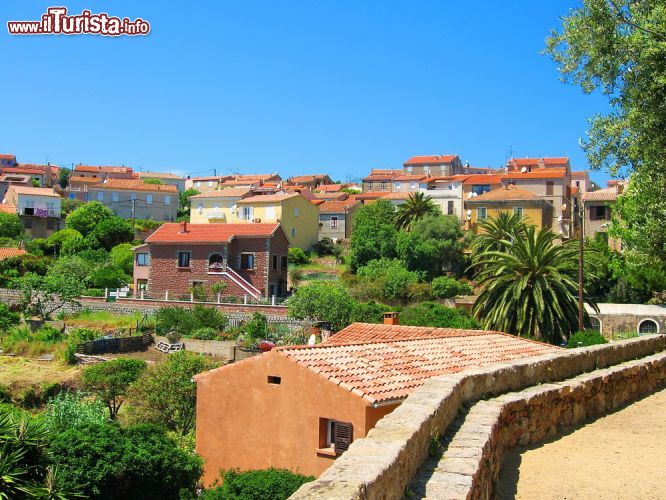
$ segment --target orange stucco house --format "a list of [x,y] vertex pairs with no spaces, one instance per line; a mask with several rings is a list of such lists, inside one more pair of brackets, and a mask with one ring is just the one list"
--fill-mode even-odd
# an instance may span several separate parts
[[[304,474],[318,476],[355,440],[363,438],[383,416],[391,412],[412,392],[432,377],[490,364],[554,352],[559,348],[492,331],[442,329],[391,324],[368,324],[356,323],[340,331],[324,343],[312,346],[294,346],[275,348],[269,352],[197,375],[197,414],[196,449],[205,461],[204,483],[208,485],[219,478],[219,471],[229,469],[252,470],[272,467],[285,468]],[[387,323],[397,323],[397,318],[389,317]]]

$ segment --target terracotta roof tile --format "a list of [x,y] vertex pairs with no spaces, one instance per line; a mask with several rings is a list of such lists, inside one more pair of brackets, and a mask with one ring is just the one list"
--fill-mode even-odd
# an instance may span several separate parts
[[110,178],[91,187],[97,189],[120,190],[142,191],[163,192],[168,192],[175,193],[178,191],[177,186],[164,184],[146,184],[143,180],[133,179],[123,179]]
[[54,197],[61,198],[52,188],[40,188],[28,186],[10,185],[8,191],[13,190],[18,194],[21,194],[35,196],[41,196]]
[[530,171],[532,172],[523,172],[517,171],[502,175],[501,177],[506,180],[513,179],[540,179],[563,178],[565,177],[567,172],[566,169],[554,168],[541,168]]
[[162,179],[185,180],[185,177],[165,172],[139,172],[138,177],[142,179],[151,178]]
[[347,211],[355,206],[360,204],[360,202],[350,199],[342,201],[325,201],[319,205],[319,209],[320,213],[343,213]]
[[427,177],[426,175],[410,174],[405,174],[394,178],[393,181],[399,182],[402,181],[416,181],[426,179]]
[[15,155],[7,154],[0,154],[0,159],[4,159],[15,160]]
[[316,198],[326,200],[342,200],[346,199],[349,195],[343,192],[314,192],[313,195]]
[[74,172],[101,173],[113,173],[128,174],[133,173],[133,169],[131,167],[119,166],[99,166],[79,165],[74,166]]
[[0,203],[0,213],[6,213],[15,214],[17,213],[16,206],[12,204],[4,203]]
[[146,243],[178,243],[182,242],[193,243],[216,243],[229,242],[233,239],[239,237],[269,237],[279,229],[280,225],[276,223],[268,224],[270,223],[256,224],[249,223],[243,224],[225,224],[221,223],[199,224],[193,224],[187,223],[186,227],[187,232],[182,233],[183,223],[166,223],[161,226],[146,239]]
[[583,202],[602,201],[609,201],[609,202],[617,200],[618,194],[616,187],[612,187],[608,188],[600,189],[599,190],[583,193],[582,198]]
[[320,184],[317,188],[318,191],[323,192],[336,192],[340,191],[343,187],[343,185],[339,184]]
[[407,160],[403,165],[426,164],[447,164],[453,162],[457,157],[457,155],[424,155],[422,156],[414,156]]
[[404,192],[391,192],[382,197],[383,199],[392,200],[407,200],[412,193]]
[[225,188],[220,190],[216,190],[200,194],[191,196],[191,198],[195,199],[206,198],[222,198],[239,197],[243,197],[252,191],[248,188]]
[[[357,323],[350,326],[333,336],[330,342],[313,346],[282,347],[275,349],[276,353],[284,355],[321,376],[357,394],[372,403],[400,401],[432,377],[453,373],[476,367],[556,352],[561,349],[556,347],[497,332],[423,328],[413,327],[361,324]],[[341,344],[332,343],[337,336],[362,340]],[[365,339],[385,339],[367,341]]]
[[581,179],[586,179],[589,175],[590,174],[586,171],[571,171],[571,178],[576,180]]
[[296,197],[301,196],[300,194],[296,193],[288,193],[286,194],[264,195],[252,196],[244,199],[238,202],[240,204],[266,203],[274,203],[279,202]]
[[540,197],[528,191],[519,188],[514,185],[508,185],[506,187],[495,189],[478,196],[466,200],[466,203],[475,202],[484,203],[482,202],[497,201],[545,201]]
[[463,176],[462,180],[463,184],[469,185],[472,184],[500,184],[503,178],[503,175],[489,174],[472,174]]
[[23,255],[27,254],[26,250],[21,248],[12,248],[6,247],[8,248],[0,248],[0,260],[1,260],[21,255]]
[[306,182],[314,182],[328,178],[328,174],[313,174],[311,175],[293,176],[288,179],[290,183],[296,184]]

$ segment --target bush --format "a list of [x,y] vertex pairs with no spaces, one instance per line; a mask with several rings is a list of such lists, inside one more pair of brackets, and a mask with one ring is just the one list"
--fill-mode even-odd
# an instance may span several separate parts
[[191,338],[195,339],[204,340],[215,340],[219,338],[219,330],[209,327],[202,327],[192,332]]
[[23,225],[18,215],[14,213],[0,213],[0,237],[10,238],[15,239],[19,237],[23,232]]
[[20,321],[20,316],[16,313],[11,311],[8,305],[4,303],[0,303],[0,332],[5,332],[13,326],[18,325]]
[[56,433],[65,431],[66,429],[90,425],[98,425],[106,423],[108,420],[105,407],[102,402],[96,399],[87,399],[80,393],[61,392],[48,400],[45,415],[45,425],[51,431]]
[[223,472],[223,485],[213,489],[204,491],[201,498],[205,500],[227,499],[260,500],[268,499],[275,500],[287,499],[304,484],[314,480],[314,476],[305,476],[283,469],[272,469],[243,472],[233,471]]
[[357,273],[359,277],[364,278],[363,281],[373,283],[381,287],[381,297],[376,298],[391,299],[403,299],[407,298],[407,289],[409,285],[419,283],[420,274],[407,270],[399,259],[380,259],[368,262],[368,264],[360,268]]
[[604,344],[608,342],[603,336],[600,332],[593,330],[587,330],[574,333],[569,339],[567,343],[567,348],[572,348],[589,346],[599,344]]
[[53,344],[54,343],[61,342],[63,338],[63,335],[61,331],[49,325],[44,325],[33,335],[34,339],[41,342]]
[[112,267],[103,267],[93,272],[89,280],[92,288],[120,288],[128,284],[132,280],[123,270]]
[[81,485],[81,493],[92,498],[121,499],[141,499],[145,498],[178,499],[180,490],[194,494],[196,485],[202,471],[202,463],[200,458],[179,448],[176,442],[165,434],[163,429],[150,425],[140,425],[124,428],[111,424],[90,424],[68,429],[51,437],[50,452],[53,463],[59,464],[66,484]]
[[344,287],[336,283],[317,281],[298,289],[288,301],[289,315],[295,318],[313,321],[321,321],[328,322],[335,331],[339,330],[350,324],[354,308],[356,303]]
[[478,324],[464,309],[449,308],[435,302],[425,302],[404,308],[400,313],[400,320],[402,324],[413,326],[423,326],[443,328],[472,329],[480,328]]
[[434,297],[442,299],[445,298],[452,298],[461,295],[466,295],[471,294],[472,290],[471,286],[467,284],[458,282],[458,281],[451,277],[445,276],[441,276],[434,279],[431,284]]
[[228,325],[228,318],[215,308],[197,305],[192,308],[186,308],[178,306],[161,307],[155,314],[156,326],[156,330],[158,334],[165,335],[170,332],[176,333],[182,337],[190,337],[194,331],[204,327],[214,328],[218,331],[222,330]]
[[300,248],[296,247],[292,247],[294,248],[289,248],[288,253],[288,261],[295,265],[308,265],[311,261],[310,257]]
[[318,256],[322,257],[325,256],[333,256],[339,259],[342,253],[343,253],[343,249],[341,245],[334,243],[332,239],[328,237],[324,237],[315,244],[314,244],[312,248]]
[[367,302],[357,302],[354,307],[351,322],[378,323],[382,323],[383,319],[384,313],[395,309],[384,304],[373,301]]

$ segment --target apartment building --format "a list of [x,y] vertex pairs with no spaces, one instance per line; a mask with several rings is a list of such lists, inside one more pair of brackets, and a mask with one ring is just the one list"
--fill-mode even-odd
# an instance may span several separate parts
[[439,206],[443,214],[456,216],[460,221],[464,221],[463,214],[464,210],[463,197],[463,182],[467,177],[463,175],[452,176],[429,178],[425,184],[421,186],[420,191],[432,199],[433,202]]
[[15,185],[11,185],[7,191],[3,201],[5,205],[14,207],[22,222],[26,233],[33,238],[45,238],[61,228],[61,197],[51,188],[39,188]]
[[247,188],[226,188],[195,195],[190,198],[191,204],[191,211],[190,220],[193,224],[206,223],[212,222],[217,223],[238,222],[239,219],[238,214],[239,210],[237,204],[241,200],[252,195],[252,191]]
[[186,179],[185,185],[185,189],[194,189],[202,193],[218,190],[223,182],[234,179],[232,176],[209,176],[207,177],[195,177]]
[[95,166],[79,164],[75,166],[72,172],[72,176],[84,179],[135,179],[135,173],[131,167],[121,166]]
[[463,165],[458,155],[450,154],[445,155],[426,155],[414,156],[410,158],[403,164],[405,173],[410,174],[421,174],[430,177],[434,177],[449,176],[463,173]]
[[396,169],[372,169],[370,175],[369,175],[362,179],[362,193],[383,192],[391,192],[393,189],[393,182],[395,178],[400,176],[406,173],[402,170]]
[[404,174],[394,178],[392,182],[392,192],[405,193],[412,193],[417,192],[426,187],[427,185],[428,176],[421,174]]
[[325,201],[318,206],[319,210],[319,239],[328,237],[335,241],[346,239],[350,239],[353,226],[353,218],[356,211],[362,204],[354,199],[346,199],[344,200],[335,200]]
[[85,201],[98,201],[111,209],[119,216],[126,219],[150,219],[158,221],[172,221],[176,220],[178,204],[178,191],[176,186],[163,184],[147,184],[138,179],[126,179],[110,178],[104,181],[85,185]]

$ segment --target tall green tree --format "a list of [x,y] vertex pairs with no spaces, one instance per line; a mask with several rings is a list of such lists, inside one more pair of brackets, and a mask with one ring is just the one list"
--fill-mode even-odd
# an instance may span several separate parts
[[0,238],[9,238],[14,239],[19,237],[23,232],[23,226],[20,219],[18,215],[14,214],[4,213],[0,213]]
[[408,232],[402,231],[398,234],[397,243],[397,253],[399,257],[410,271],[419,271],[426,275],[430,280],[447,272],[458,274],[462,271],[464,260],[464,245],[462,241],[463,234],[460,228],[460,224],[455,216],[434,216],[430,215],[415,221],[412,225],[412,230]]
[[93,233],[97,226],[104,221],[115,217],[113,211],[98,201],[92,201],[83,204],[71,212],[66,219],[66,226],[79,232],[84,236]]
[[358,209],[354,217],[352,235],[350,263],[353,271],[365,265],[370,261],[383,258],[396,258],[396,244],[397,232],[394,222],[394,206],[386,200],[381,199],[371,204],[366,205]]
[[405,202],[398,206],[395,216],[396,225],[398,229],[403,229],[409,231],[413,223],[427,216],[434,216],[441,215],[441,210],[430,197],[421,192],[418,192],[409,194],[408,198]]
[[320,281],[311,283],[298,289],[288,302],[289,315],[298,319],[306,319],[312,321],[324,321],[330,323],[332,328],[337,331],[350,324],[354,312],[355,302],[344,287],[338,284]]
[[61,167],[59,171],[59,175],[58,182],[61,188],[64,189],[68,186],[70,177],[71,177],[71,171],[70,169],[65,167]]
[[99,244],[99,246],[109,250],[120,244],[132,241],[134,237],[134,231],[130,222],[117,216],[113,216],[100,221],[91,234]]
[[[473,263],[480,271],[476,278],[482,290],[472,310],[484,328],[491,329],[557,344],[565,340],[578,329],[577,280],[577,247],[571,244],[556,244],[557,235],[548,229],[537,230],[533,225],[526,229],[525,236],[512,241],[501,240],[502,250],[487,252],[476,251],[473,255]],[[585,313],[585,322],[590,320]]]
[[122,405],[130,385],[135,382],[147,366],[144,360],[119,358],[87,367],[82,373],[82,382],[85,389],[95,394],[106,404],[109,411],[109,419],[115,420]]
[[190,198],[195,195],[201,194],[199,191],[193,188],[189,188],[179,193],[179,206],[177,210],[177,216],[179,220],[184,220],[189,221],[190,214],[191,208],[191,203]]
[[666,76],[666,9],[663,0],[583,0],[580,6],[569,11],[559,32],[554,31],[547,41],[546,50],[557,63],[564,80],[580,86],[587,94],[597,89],[607,96],[611,109],[609,113],[592,117],[587,139],[584,145],[591,167],[598,169],[604,168],[617,175],[633,174],[629,186],[617,202],[611,233],[621,237],[625,245],[662,261],[666,259],[666,187]]
[[214,368],[218,365],[201,355],[186,351],[180,351],[170,355],[165,359],[146,370],[133,385],[131,392],[133,418],[139,422],[146,422],[156,424],[183,435],[187,435],[194,429],[196,410],[196,384],[191,380],[193,376],[201,372]]

